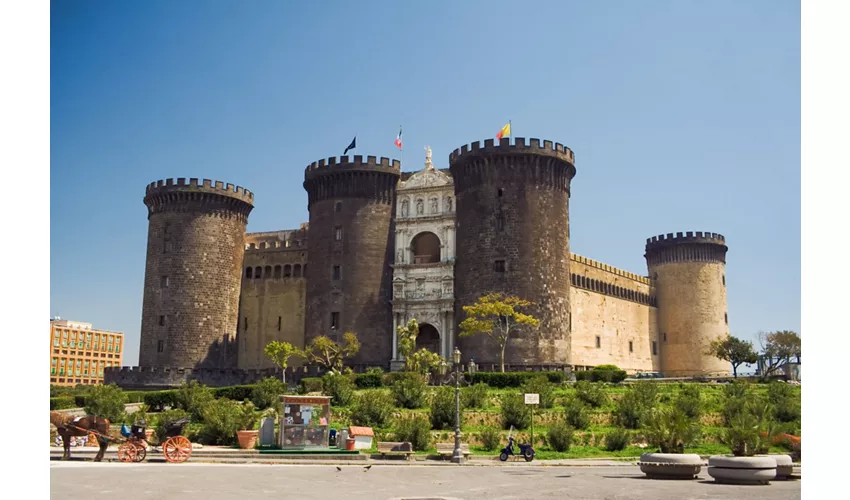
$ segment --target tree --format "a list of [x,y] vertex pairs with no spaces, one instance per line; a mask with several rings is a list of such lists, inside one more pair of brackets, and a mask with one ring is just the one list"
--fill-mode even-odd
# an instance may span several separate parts
[[421,375],[425,375],[432,370],[440,365],[443,360],[439,355],[424,348],[415,351],[417,337],[419,333],[418,321],[414,318],[409,320],[407,326],[397,326],[397,346],[398,354],[404,359],[405,363],[404,371],[420,373]]
[[488,335],[500,347],[500,363],[501,371],[504,372],[504,355],[506,346],[513,330],[526,326],[537,327],[540,321],[530,315],[519,312],[517,308],[529,307],[532,303],[515,296],[506,296],[501,293],[492,293],[480,297],[476,303],[470,306],[463,306],[463,310],[467,314],[467,318],[459,325],[460,337],[484,334]]
[[768,376],[778,368],[784,364],[790,362],[793,357],[799,363],[801,355],[801,340],[799,335],[795,332],[786,330],[768,333],[762,332],[759,333],[759,340],[762,350],[762,354],[766,362],[765,371],[764,376]]
[[303,352],[302,356],[310,363],[315,363],[323,366],[332,371],[341,372],[344,359],[354,356],[360,349],[360,343],[355,333],[351,332],[346,332],[343,337],[343,343],[338,343],[323,335],[315,338],[307,345]]
[[741,340],[728,334],[726,337],[717,339],[711,342],[708,347],[707,354],[731,363],[734,377],[737,377],[737,368],[743,364],[752,364],[758,362],[758,357],[753,347],[751,342]]
[[409,320],[408,324],[405,326],[401,325],[397,327],[397,349],[398,353],[405,361],[405,371],[408,371],[408,359],[415,349],[416,339],[418,337],[419,329],[417,320],[414,318]]
[[300,350],[288,342],[272,341],[265,346],[264,351],[265,355],[270,358],[275,365],[279,366],[283,370],[282,379],[283,383],[286,384],[285,376],[285,372],[288,366],[288,361],[291,356],[299,354]]

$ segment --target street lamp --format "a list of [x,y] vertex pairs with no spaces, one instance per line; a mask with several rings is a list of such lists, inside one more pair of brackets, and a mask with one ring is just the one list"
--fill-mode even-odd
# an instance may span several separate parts
[[452,463],[459,464],[464,464],[464,459],[461,448],[460,435],[460,402],[459,395],[460,369],[461,353],[457,347],[456,347],[453,353],[453,359],[455,366],[455,375],[456,389],[455,393],[456,399],[456,406],[455,439],[454,450],[452,458]]

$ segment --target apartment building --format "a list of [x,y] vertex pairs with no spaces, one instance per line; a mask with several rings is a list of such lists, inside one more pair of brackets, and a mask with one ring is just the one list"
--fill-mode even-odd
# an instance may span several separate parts
[[103,382],[103,371],[105,367],[122,366],[124,337],[123,333],[93,329],[92,324],[60,319],[59,317],[50,320],[50,383],[56,385],[74,386],[78,384],[98,384]]

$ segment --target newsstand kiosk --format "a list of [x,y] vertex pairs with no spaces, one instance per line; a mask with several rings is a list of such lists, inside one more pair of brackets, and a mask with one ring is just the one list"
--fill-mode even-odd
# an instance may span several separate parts
[[322,396],[308,396],[282,395],[283,410],[280,423],[279,441],[280,448],[284,450],[307,450],[320,448],[328,449],[329,445],[330,401],[332,397]]

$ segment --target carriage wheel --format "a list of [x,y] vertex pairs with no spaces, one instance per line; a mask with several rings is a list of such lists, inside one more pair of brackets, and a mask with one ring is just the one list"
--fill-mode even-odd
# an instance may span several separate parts
[[135,450],[136,454],[134,460],[135,462],[139,462],[143,461],[146,457],[146,446],[140,443],[135,443]]
[[163,453],[167,461],[173,463],[177,463],[186,461],[191,456],[192,448],[190,441],[185,436],[177,436],[168,439],[162,446]]
[[136,451],[136,447],[132,444],[126,443],[119,446],[117,452],[117,456],[120,461],[125,463],[132,462],[135,460],[137,454]]

